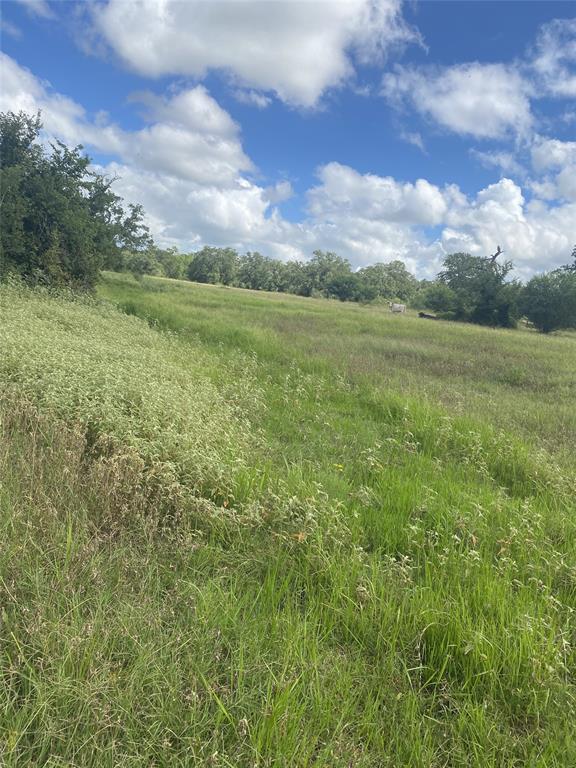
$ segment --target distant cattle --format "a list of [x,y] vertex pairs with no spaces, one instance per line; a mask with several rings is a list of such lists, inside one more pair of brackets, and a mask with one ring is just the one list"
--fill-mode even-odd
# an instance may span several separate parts
[[391,303],[389,304],[390,310],[391,312],[396,313],[405,313],[406,311],[406,306],[405,304],[395,303]]
[[433,315],[420,311],[417,315],[421,318],[435,320],[441,319],[434,315]]

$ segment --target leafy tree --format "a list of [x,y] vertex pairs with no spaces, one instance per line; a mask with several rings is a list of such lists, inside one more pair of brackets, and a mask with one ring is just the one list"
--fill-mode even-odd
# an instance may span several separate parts
[[504,282],[514,265],[509,261],[500,264],[492,260],[463,253],[455,253],[447,256],[443,262],[444,269],[438,276],[439,281],[450,288],[455,296],[455,318],[484,325],[510,327],[515,325],[519,316],[518,304],[521,288],[518,282]]
[[307,264],[296,260],[292,260],[284,263],[283,268],[279,270],[278,275],[282,281],[280,290],[298,295],[305,296],[310,295],[310,287],[309,276],[307,270]]
[[111,191],[113,181],[90,169],[90,159],[81,153],[82,147],[69,148],[59,141],[51,144],[50,152],[38,143],[41,126],[40,115],[31,116],[23,112],[0,113],[0,199],[2,223],[0,238],[0,275],[9,271],[16,272],[29,280],[71,284],[78,287],[93,288],[101,267],[117,258],[119,251],[127,247],[137,250],[148,247],[152,241],[144,224],[141,206],[124,207],[121,198]]
[[576,245],[575,245],[572,251],[571,257],[572,261],[572,263],[564,267],[565,270],[576,272]]
[[276,269],[274,260],[257,252],[248,252],[247,254],[239,258],[238,267],[236,278],[236,284],[240,287],[248,288],[256,290],[263,290],[272,291],[277,290],[277,280],[278,274]]
[[165,249],[154,247],[155,258],[159,265],[164,276],[173,279],[182,279],[186,277],[187,270],[191,259],[188,255],[179,253],[177,247],[172,247]]
[[193,281],[204,283],[220,284],[229,285],[233,284],[236,276],[238,261],[238,254],[234,249],[206,246],[194,254],[188,268],[188,278]]
[[361,269],[358,273],[367,290],[377,296],[390,299],[397,298],[406,301],[413,297],[418,288],[418,281],[406,268],[403,262],[396,260],[389,263],[378,263]]
[[349,272],[335,275],[330,279],[325,289],[328,296],[344,301],[354,301],[358,300],[360,289],[360,280],[356,273]]
[[305,268],[306,281],[305,284],[306,295],[312,295],[317,292],[327,296],[333,295],[329,293],[329,285],[339,278],[350,275],[351,269],[349,262],[345,259],[332,252],[317,250],[313,252],[313,257],[306,263]]
[[430,283],[419,290],[417,294],[413,297],[412,305],[418,308],[429,309],[438,312],[455,312],[457,304],[457,295],[447,284],[436,281]]
[[149,249],[146,251],[124,251],[124,270],[132,273],[136,278],[140,279],[145,275],[155,275],[157,276],[162,274],[161,266],[156,257],[154,249]]
[[523,289],[521,303],[523,312],[532,325],[544,334],[561,329],[576,328],[576,271],[559,269],[549,273],[533,277]]

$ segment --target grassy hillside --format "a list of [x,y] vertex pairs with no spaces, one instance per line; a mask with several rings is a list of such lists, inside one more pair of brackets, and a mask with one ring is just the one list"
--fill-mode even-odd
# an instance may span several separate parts
[[571,453],[576,443],[576,412],[570,400],[576,378],[576,338],[568,335],[550,338],[393,316],[382,309],[151,279],[141,285],[126,277],[107,274],[100,295],[120,305],[124,314],[105,304],[7,288],[0,289],[1,402],[0,485],[0,592],[2,600],[0,722],[4,764],[98,766],[567,766],[575,763],[576,481]]

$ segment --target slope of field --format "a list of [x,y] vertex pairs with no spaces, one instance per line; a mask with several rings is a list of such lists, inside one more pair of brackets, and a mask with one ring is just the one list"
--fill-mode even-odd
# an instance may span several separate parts
[[123,308],[10,288],[0,289],[1,493],[0,593],[2,598],[0,724],[5,765],[142,766],[567,766],[575,763],[576,485],[571,453],[576,442],[576,415],[569,401],[576,378],[576,338],[490,330],[391,316],[385,310],[152,279],[140,284],[125,276],[107,275],[100,293]]

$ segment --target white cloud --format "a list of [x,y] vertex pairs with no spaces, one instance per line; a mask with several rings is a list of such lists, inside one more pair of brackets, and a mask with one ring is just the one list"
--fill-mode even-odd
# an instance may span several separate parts
[[[307,223],[313,233],[335,250],[350,257],[356,265],[396,258],[402,259],[421,275],[431,276],[437,272],[444,256],[448,253],[462,250],[478,255],[490,255],[499,243],[514,262],[519,275],[526,278],[535,271],[549,269],[567,262],[573,243],[576,205],[572,203],[550,205],[542,201],[527,202],[519,185],[506,178],[481,190],[473,198],[467,198],[456,185],[449,185],[441,189],[423,180],[410,184],[368,174],[362,175],[350,168],[332,163],[319,171],[321,185],[309,191],[311,217]],[[441,225],[441,233],[437,238],[427,233],[426,225]]]
[[53,18],[54,14],[47,0],[17,0],[20,4],[24,5],[30,14],[44,18]]
[[67,143],[77,144],[90,128],[85,122],[85,110],[78,104],[65,96],[50,91],[48,84],[38,79],[28,70],[21,67],[10,57],[0,51],[0,70],[2,74],[2,88],[0,92],[0,111],[25,111],[32,114],[42,108],[43,113],[43,121],[48,132],[58,136]]
[[532,125],[529,96],[531,89],[515,68],[500,64],[469,63],[443,68],[410,68],[398,66],[393,73],[385,74],[383,81],[383,95],[399,107],[408,104],[439,125],[453,132],[482,139],[504,138],[509,135],[525,135]]
[[481,151],[474,148],[469,153],[485,167],[498,169],[503,174],[513,175],[523,177],[525,173],[524,169],[511,152],[503,151]]
[[509,179],[505,178],[480,191],[473,200],[467,200],[462,204],[451,207],[446,218],[446,226],[441,237],[443,247],[447,252],[465,250],[475,254],[486,255],[493,252],[496,245],[500,244],[506,253],[506,257],[513,260],[521,276],[526,277],[535,271],[552,268],[568,261],[576,218],[576,204],[548,205],[539,200],[526,205],[521,188]]
[[291,183],[286,180],[279,182],[273,186],[266,189],[265,191],[266,199],[272,204],[277,204],[293,197],[294,193]]
[[143,75],[153,77],[176,74],[204,77],[209,70],[219,70],[229,73],[233,81],[247,88],[274,92],[287,103],[308,107],[315,105],[326,89],[341,84],[354,74],[353,61],[375,61],[392,46],[417,39],[416,33],[410,30],[401,17],[401,0],[316,0],[309,2],[293,2],[289,0],[244,0],[222,3],[206,2],[202,0],[175,0],[128,2],[121,0],[111,0],[93,7],[93,17],[96,28],[126,65]]
[[128,200],[141,202],[149,218],[155,236],[162,242],[190,248],[196,243],[226,245],[246,242],[265,225],[265,215],[269,206],[263,189],[245,180],[240,179],[226,187],[197,182],[147,170],[127,164],[111,163],[104,168],[105,172],[118,177],[113,189]]
[[427,154],[427,153],[423,138],[419,132],[414,132],[400,131],[399,138],[408,143],[420,149],[422,153]]
[[536,41],[529,66],[533,71],[538,81],[543,95],[550,95],[560,97],[576,98],[576,18],[569,19],[556,19],[544,24],[541,28]]
[[249,89],[243,89],[239,88],[234,91],[234,97],[238,102],[262,109],[266,108],[272,102],[271,98],[257,91]]
[[105,120],[91,120],[80,105],[68,98],[52,91],[49,84],[41,81],[6,55],[0,53],[3,78],[3,88],[0,104],[3,110],[35,112],[40,109],[45,130],[71,144],[86,144],[103,153],[115,155],[140,168],[202,183],[220,185],[234,182],[239,173],[252,169],[252,163],[243,151],[239,137],[239,127],[201,85],[182,91],[164,99],[147,93],[133,97],[147,106],[149,125],[139,130],[128,132]]
[[[306,258],[315,248],[332,249],[349,259],[354,267],[399,258],[420,275],[434,276],[447,252],[463,249],[486,256],[499,242],[515,262],[522,276],[567,262],[573,244],[576,203],[549,204],[542,199],[526,203],[521,187],[505,178],[468,198],[455,184],[440,188],[424,179],[409,182],[374,174],[362,174],[350,167],[332,161],[318,170],[318,184],[307,192],[308,211],[299,223],[285,220],[275,205],[293,194],[288,180],[264,188],[245,175],[252,165],[242,150],[239,127],[202,86],[173,93],[165,98],[140,93],[136,99],[146,107],[148,125],[132,131],[121,129],[103,113],[92,118],[80,105],[52,89],[6,56],[1,61],[4,88],[0,97],[0,110],[23,109],[33,113],[41,107],[46,130],[69,143],[81,142],[115,158],[102,169],[118,178],[114,189],[129,202],[142,202],[157,242],[190,250],[205,244],[231,245],[241,250],[257,250],[278,258]],[[563,143],[541,138],[541,145],[534,149],[537,165],[556,174],[553,189],[570,188],[571,180],[561,176],[560,158],[572,150]]]
[[567,165],[576,163],[576,141],[562,141],[555,139],[546,139],[538,136],[531,148],[532,166],[538,172],[564,167]]
[[318,174],[322,184],[308,191],[309,209],[314,217],[332,220],[336,220],[344,214],[355,216],[370,221],[405,223],[412,225],[437,225],[443,220],[447,206],[442,192],[435,186],[423,179],[418,179],[414,184],[399,182],[390,177],[382,177],[371,174],[362,175],[350,167],[333,162],[321,167]]
[[213,184],[226,184],[232,182],[240,172],[251,170],[252,164],[243,151],[239,138],[239,127],[209,94],[203,86],[195,86],[164,99],[148,94],[140,94],[138,98],[150,108],[148,119],[153,122],[150,126],[126,135],[121,153],[124,158],[143,168],[202,183]]
[[544,175],[539,179],[531,181],[531,187],[535,194],[545,199],[576,200],[576,141],[562,141],[555,139],[546,139],[538,136],[531,148],[532,165],[536,173]]
[[0,35],[4,33],[16,39],[20,39],[22,35],[21,30],[15,25],[9,21],[5,19],[0,18]]

